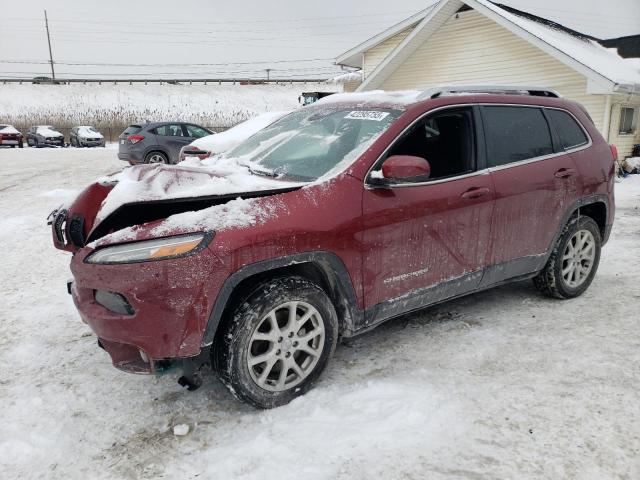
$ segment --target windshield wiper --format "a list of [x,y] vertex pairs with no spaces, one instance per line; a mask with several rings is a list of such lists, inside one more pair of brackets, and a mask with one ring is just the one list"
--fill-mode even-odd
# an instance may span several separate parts
[[251,174],[263,176],[273,177],[275,178],[280,176],[274,170],[270,169],[257,169],[249,165],[246,165]]

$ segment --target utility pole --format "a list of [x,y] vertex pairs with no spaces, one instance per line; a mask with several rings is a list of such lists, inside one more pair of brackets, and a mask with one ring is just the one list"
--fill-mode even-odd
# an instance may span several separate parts
[[266,69],[267,77],[267,81],[271,80],[270,79],[270,73],[271,69],[269,68]]
[[49,53],[50,57],[50,61],[52,77],[52,80],[55,81],[55,76],[54,65],[51,46],[49,29],[48,25],[48,21],[46,9],[44,10],[45,20],[45,24],[47,36]]

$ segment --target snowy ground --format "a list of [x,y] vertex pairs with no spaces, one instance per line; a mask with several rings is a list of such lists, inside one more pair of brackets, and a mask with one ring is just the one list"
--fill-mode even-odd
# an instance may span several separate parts
[[[4,253],[0,275],[0,478],[67,479],[71,478],[332,479],[629,479],[640,478],[640,338],[638,328],[640,297],[640,176],[630,177],[617,186],[618,203],[616,224],[593,285],[582,298],[561,302],[540,297],[528,282],[498,288],[391,322],[338,348],[326,375],[313,391],[283,408],[259,412],[235,401],[212,375],[198,392],[182,391],[173,375],[160,378],[128,375],[114,369],[87,327],[79,319],[65,290],[69,257],[53,248],[44,217],[60,202],[94,178],[121,167],[113,149],[24,150],[0,150],[0,240]],[[186,437],[174,437],[172,426],[187,423],[191,431]]]

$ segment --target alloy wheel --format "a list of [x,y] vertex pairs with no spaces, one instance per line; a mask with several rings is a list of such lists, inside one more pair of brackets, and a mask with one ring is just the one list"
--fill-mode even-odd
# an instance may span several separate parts
[[578,230],[569,240],[566,245],[562,258],[562,269],[561,273],[564,281],[568,287],[576,288],[582,285],[588,277],[593,267],[596,250],[596,243],[593,234],[587,230]]
[[166,163],[166,161],[164,157],[162,155],[158,154],[154,154],[149,157],[149,163],[153,164],[158,163]]
[[271,392],[278,392],[290,389],[304,381],[313,371],[321,356],[325,341],[325,331],[324,322],[318,310],[308,303],[300,301],[290,301],[276,307],[266,314],[253,331],[249,343],[247,357],[247,364],[252,380],[260,387]]

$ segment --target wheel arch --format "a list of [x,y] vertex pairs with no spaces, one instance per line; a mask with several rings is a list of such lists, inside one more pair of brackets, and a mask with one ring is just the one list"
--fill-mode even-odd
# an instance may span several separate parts
[[161,153],[166,157],[168,162],[172,161],[171,160],[169,153],[162,147],[158,145],[154,145],[149,147],[144,151],[143,160],[146,162],[148,156],[153,153]]
[[607,242],[611,228],[611,225],[607,223],[610,208],[608,196],[603,194],[594,194],[576,199],[566,210],[559,224],[545,255],[536,263],[536,270],[541,269],[548,260],[566,225],[575,216],[584,215],[594,219],[600,230],[602,243],[602,246]]
[[330,252],[310,252],[257,262],[247,265],[230,275],[224,283],[219,292],[211,312],[203,335],[202,346],[208,346],[213,343],[220,326],[237,304],[245,299],[264,281],[275,276],[294,275],[302,276],[316,283],[323,288],[331,300],[337,313],[340,332],[353,332],[358,318],[363,315],[362,311],[358,308],[356,295],[352,282],[345,265],[338,256]]

